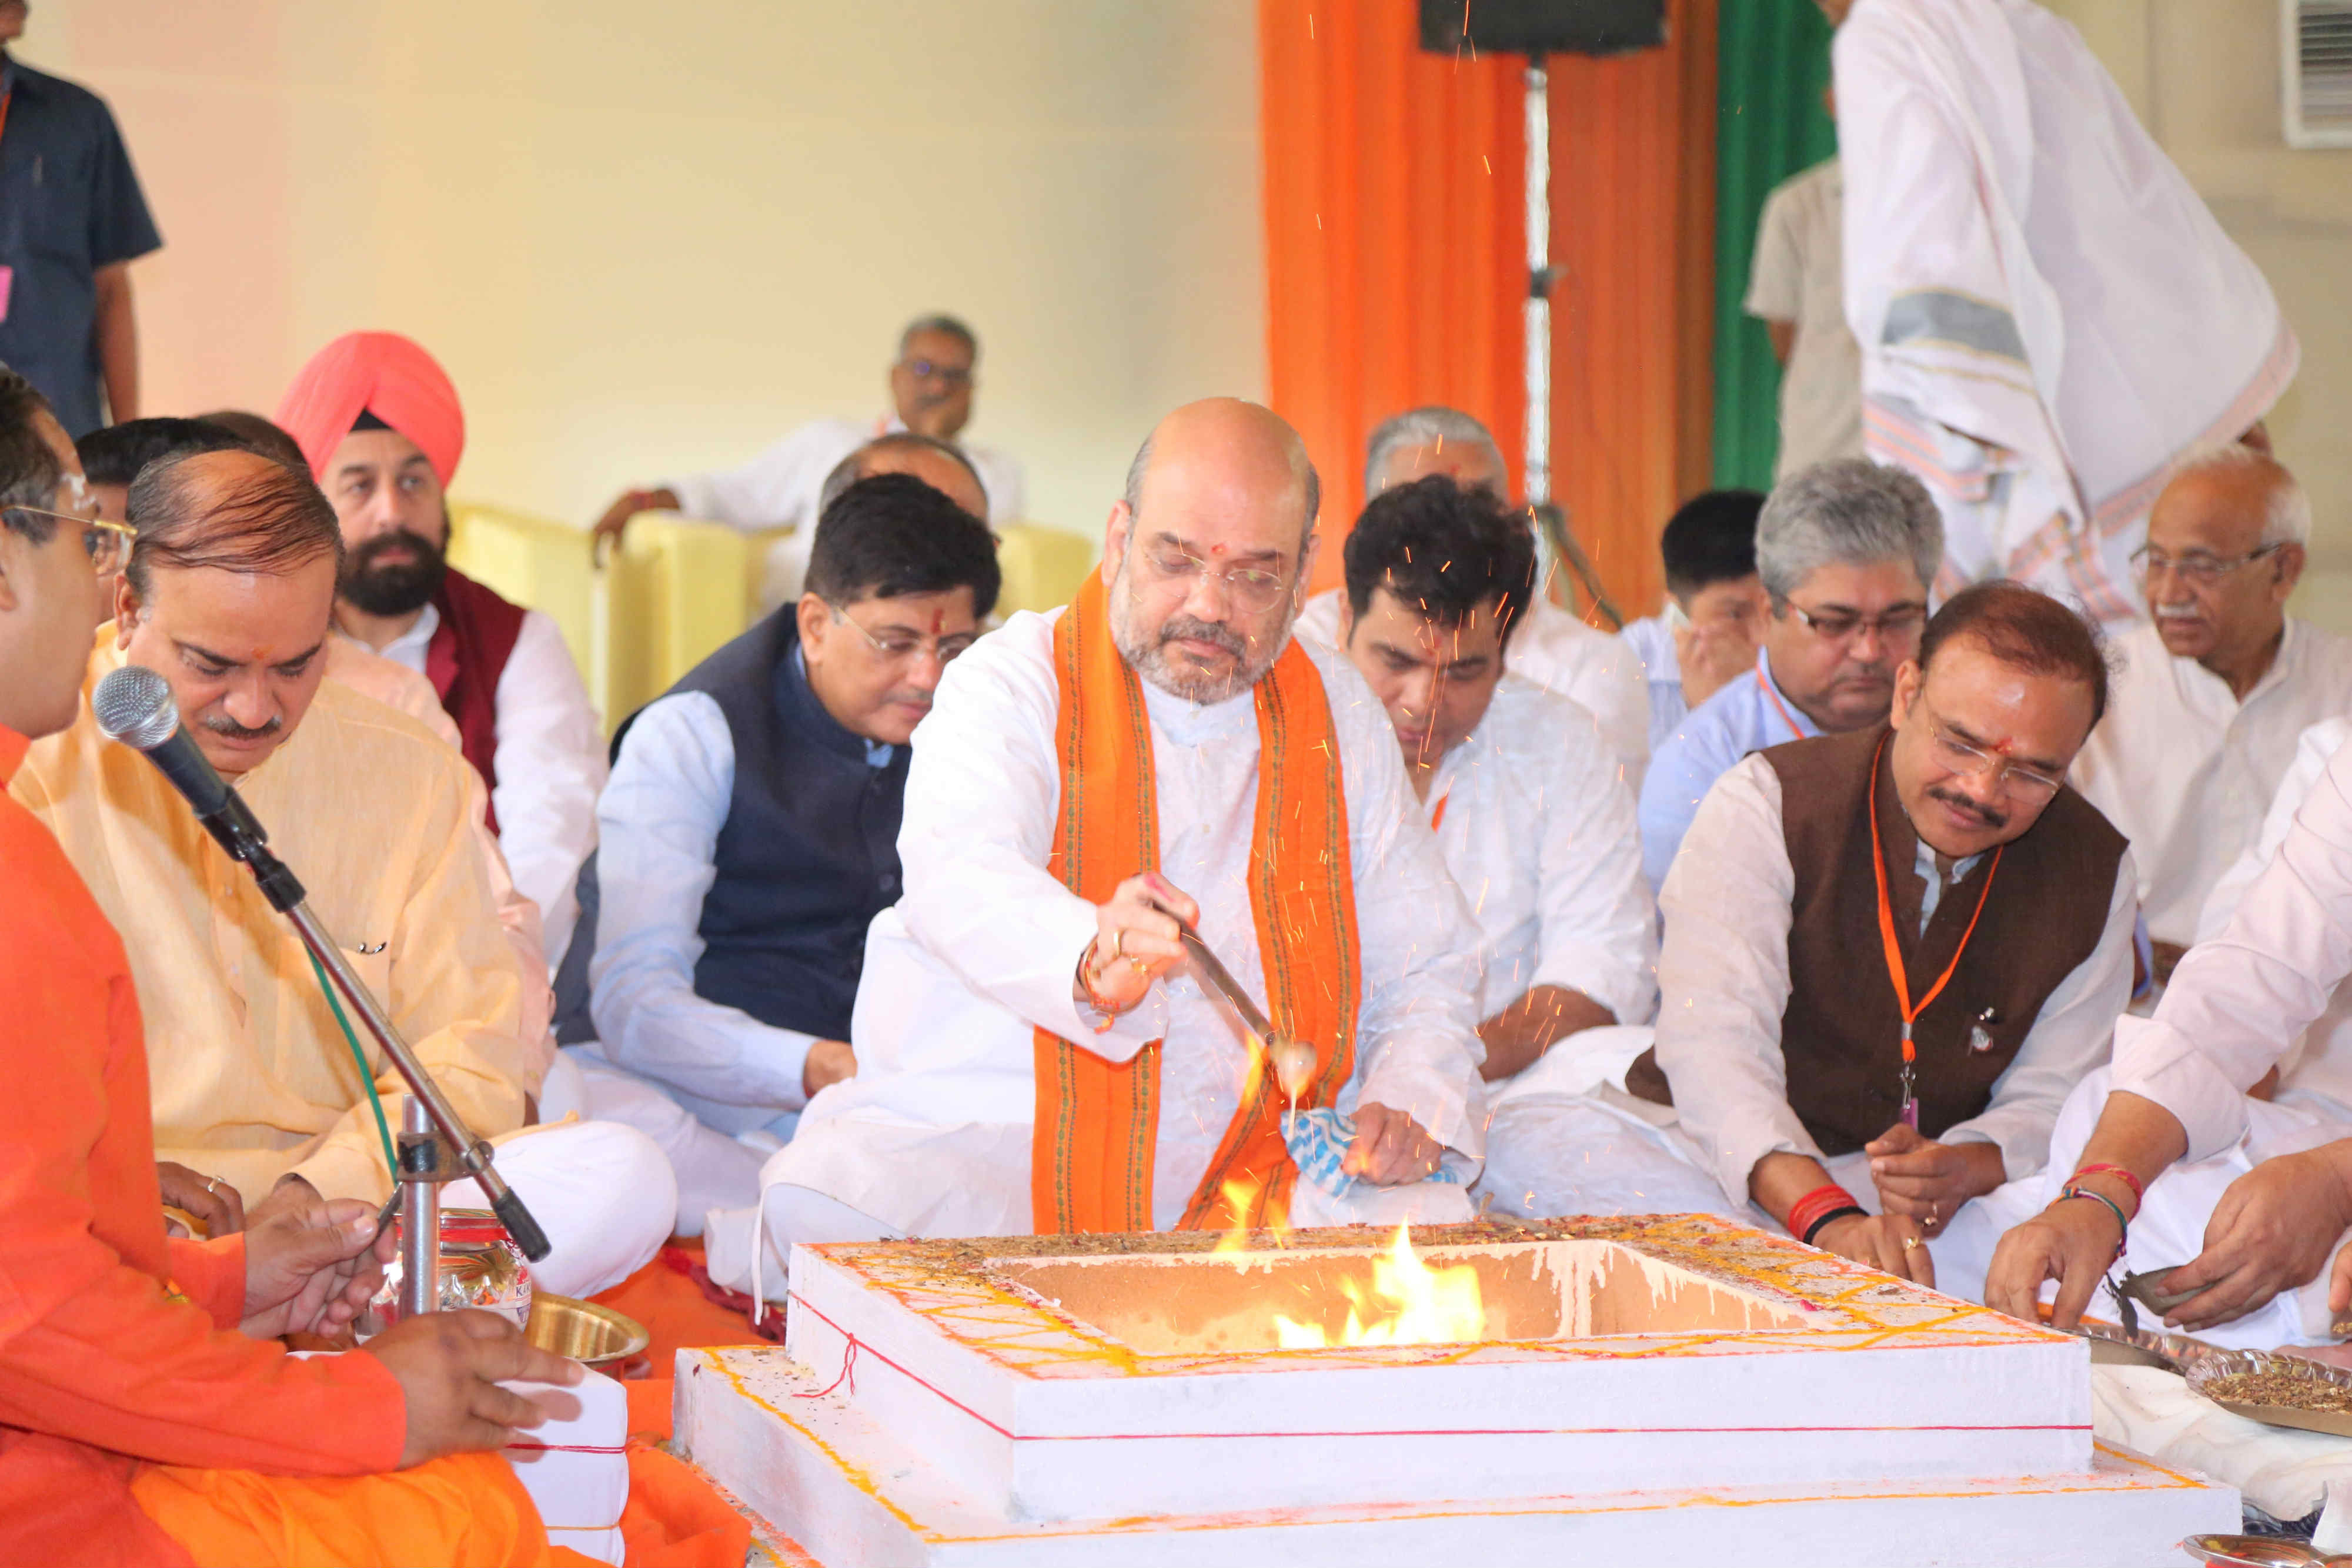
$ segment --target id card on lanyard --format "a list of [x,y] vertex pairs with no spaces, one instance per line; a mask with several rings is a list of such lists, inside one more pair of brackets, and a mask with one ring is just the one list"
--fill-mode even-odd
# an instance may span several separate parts
[[[1944,971],[1915,1004],[1895,922],[1877,811],[1877,779],[1889,738],[1883,736],[1874,754],[1868,800],[1877,904],[1876,911],[1885,964],[1900,1017],[1899,1119],[1916,1132],[1919,1127],[1914,1025],[1920,1014],[1937,998],[1955,973],[1984,909],[2005,845],[1996,846],[1969,922]],[[1990,1019],[1990,1011],[1980,1017],[1979,1027]]]

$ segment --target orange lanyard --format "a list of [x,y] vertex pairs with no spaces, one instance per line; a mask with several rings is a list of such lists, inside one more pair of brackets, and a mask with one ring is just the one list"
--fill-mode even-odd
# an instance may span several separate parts
[[1450,798],[1450,789],[1440,798],[1432,814],[1430,824],[1433,832],[1436,831],[1442,825]]
[[1795,737],[1801,739],[1806,737],[1806,732],[1791,715],[1759,667],[1754,674],[1759,688]]
[[1916,1094],[1916,1050],[1913,1027],[1917,1017],[1935,1000],[1953,976],[1980,917],[2005,846],[1996,847],[1971,917],[1949,964],[1916,1004],[1912,1004],[1907,976],[1896,932],[1876,810],[1876,782],[1888,738],[1883,735],[1874,754],[1869,790],[1869,804],[1878,921],[1886,965],[1901,1014],[1901,1120],[1916,1131],[1918,1125],[1918,1108]]

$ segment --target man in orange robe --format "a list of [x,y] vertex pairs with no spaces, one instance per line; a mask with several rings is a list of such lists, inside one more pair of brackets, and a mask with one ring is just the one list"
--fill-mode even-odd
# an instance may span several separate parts
[[[352,1354],[290,1359],[274,1337],[296,1331],[335,1333],[348,1323],[382,1278],[373,1214],[359,1201],[299,1204],[215,1244],[166,1239],[162,1225],[140,1009],[122,946],[54,840],[22,806],[0,793],[0,1071],[20,1112],[0,1146],[0,1562],[86,1563],[560,1561],[519,1482],[495,1449],[544,1415],[499,1380],[578,1381],[577,1364],[530,1348],[512,1326],[487,1313],[433,1314],[410,1321]],[[31,738],[66,727],[77,714],[96,571],[115,570],[125,551],[68,472],[73,448],[36,391],[0,368],[0,785],[19,766]]]

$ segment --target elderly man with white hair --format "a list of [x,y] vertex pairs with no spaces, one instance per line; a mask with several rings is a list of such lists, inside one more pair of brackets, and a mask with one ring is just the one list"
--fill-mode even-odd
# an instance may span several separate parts
[[2147,541],[2136,559],[2151,622],[2117,640],[2122,664],[2108,712],[2074,766],[2075,786],[2128,838],[2140,875],[2158,976],[2166,977],[2195,934],[2200,908],[2233,860],[2252,842],[2307,726],[2352,709],[2352,643],[2286,614],[2285,604],[2304,570],[2312,508],[2295,476],[2273,458],[2242,445],[2229,445],[2189,460],[2171,477],[2149,514]]
[[1757,522],[1756,566],[1769,605],[1754,674],[1729,683],[1695,710],[1655,756],[1638,800],[1644,870],[1654,886],[1662,886],[1701,801],[1717,779],[1756,750],[1798,739],[1871,728],[1887,718],[1898,667],[1916,653],[1943,547],[1943,528],[1934,501],[1910,474],[1860,459],[1839,459],[1801,470],[1775,485]]
[[[1572,701],[1597,723],[1601,738],[1623,764],[1628,787],[1639,789],[1650,758],[1648,688],[1640,657],[1619,639],[1588,625],[1538,591],[1522,624],[1516,627],[1506,656],[1508,672]],[[1407,411],[1381,422],[1368,440],[1364,490],[1366,501],[1394,486],[1433,476],[1447,476],[1465,487],[1484,487],[1507,499],[1508,475],[1499,446],[1483,423],[1458,410],[1433,404]],[[1340,642],[1341,590],[1333,589],[1308,600],[1297,618],[1297,632],[1328,648]]]

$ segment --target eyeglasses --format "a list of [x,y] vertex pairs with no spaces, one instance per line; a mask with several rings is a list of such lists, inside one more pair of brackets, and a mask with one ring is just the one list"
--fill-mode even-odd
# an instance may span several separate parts
[[1975,779],[1991,774],[1995,788],[2025,798],[2050,798],[2062,787],[2063,779],[2050,776],[2038,769],[2021,766],[1984,748],[1951,736],[1931,714],[1926,716],[1938,760],[1948,771]]
[[2284,541],[2277,541],[2235,558],[2218,557],[2205,552],[2192,552],[2176,558],[2145,544],[2129,558],[2136,572],[2143,582],[2167,571],[2200,587],[2209,587],[2230,575],[2284,549]]
[[925,359],[918,359],[900,361],[900,367],[919,380],[938,379],[951,388],[967,386],[973,381],[973,368],[967,365],[943,364]]
[[1899,605],[1874,617],[1866,617],[1849,611],[1811,612],[1788,600],[1785,606],[1818,636],[1831,643],[1847,643],[1866,631],[1891,643],[1917,636],[1928,617],[1925,605],[1915,603]]
[[64,513],[25,506],[13,506],[4,508],[7,514],[23,514],[61,522],[82,530],[82,541],[96,574],[104,577],[121,571],[126,563],[137,532],[130,524],[93,517]]
[[877,636],[846,613],[840,606],[827,604],[835,622],[852,627],[886,664],[907,664],[926,651],[932,653],[943,667],[968,651],[977,640],[978,632],[927,639],[896,632],[887,636]]
[[1163,582],[1190,585],[1204,578],[1220,582],[1238,608],[1254,614],[1273,608],[1294,585],[1284,573],[1252,568],[1211,569],[1206,561],[1173,546],[1158,546],[1139,552],[1151,573]]

